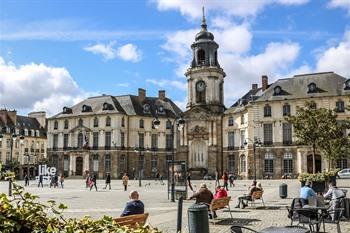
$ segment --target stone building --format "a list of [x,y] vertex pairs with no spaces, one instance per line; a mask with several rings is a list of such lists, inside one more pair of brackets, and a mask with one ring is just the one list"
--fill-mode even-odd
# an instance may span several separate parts
[[[20,178],[23,178],[24,174],[26,173],[33,177],[38,174],[38,164],[46,159],[46,140],[47,142],[46,133],[46,112],[37,112],[29,113],[28,116],[18,116],[16,111],[11,111],[3,109],[0,112],[0,156],[1,162],[4,166],[5,169],[9,169],[11,163],[13,169]],[[12,152],[12,158],[10,157]]]
[[[138,96],[132,95],[115,96],[105,95],[89,98],[71,107],[64,107],[62,112],[48,119],[48,152],[51,166],[55,166],[59,173],[63,173],[67,176],[82,176],[86,170],[96,173],[99,178],[103,178],[108,171],[114,179],[121,176],[124,172],[128,172],[132,177],[137,176],[140,170],[143,177],[151,177],[158,173],[166,174],[167,161],[171,160],[173,146],[171,127],[175,118],[182,111],[165,95],[165,91],[159,91],[158,97],[148,97],[145,90],[140,88],[138,92]],[[154,127],[153,122],[157,118],[161,121],[158,128]]]

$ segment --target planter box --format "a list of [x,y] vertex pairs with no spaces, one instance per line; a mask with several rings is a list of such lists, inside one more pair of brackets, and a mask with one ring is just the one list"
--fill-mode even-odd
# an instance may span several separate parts
[[326,183],[324,182],[312,182],[312,186],[311,188],[317,193],[323,193],[325,191],[326,187]]
[[331,182],[336,182],[336,180],[337,176],[329,176],[328,178],[328,182],[333,181]]

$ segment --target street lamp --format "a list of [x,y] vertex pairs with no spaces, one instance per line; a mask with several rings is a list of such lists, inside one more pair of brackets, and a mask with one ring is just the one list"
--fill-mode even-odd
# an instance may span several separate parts
[[[141,184],[141,176],[143,168],[143,163],[141,168],[140,160],[141,156],[142,156],[142,152],[146,151],[149,152],[148,146],[147,146],[145,151],[145,148],[139,147],[136,145],[134,147],[134,151],[139,153],[139,187],[143,186]],[[144,163],[144,159],[142,162]]]
[[[175,127],[175,124],[178,129],[182,129],[185,123],[185,121],[182,116],[178,117],[180,118],[176,117],[175,118],[171,125],[171,129],[172,145],[172,168],[171,187],[171,202],[175,202],[175,187],[174,170],[175,154],[174,147],[174,143],[175,137],[174,139],[175,132],[174,125]],[[158,117],[157,117],[153,120],[153,124],[156,129],[158,129],[160,124]]]
[[254,137],[254,141],[249,138],[246,138],[245,142],[244,140],[244,145],[247,146],[248,144],[247,140],[253,143],[253,155],[254,171],[254,179],[256,182],[256,147],[258,144],[259,148],[262,144],[260,139],[256,137]]

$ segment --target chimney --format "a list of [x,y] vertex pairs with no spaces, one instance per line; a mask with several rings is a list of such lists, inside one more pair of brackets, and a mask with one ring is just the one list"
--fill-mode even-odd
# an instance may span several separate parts
[[146,94],[146,90],[141,88],[139,88],[138,91],[138,97],[140,102],[143,102],[145,100]]
[[[16,125],[17,121],[16,122],[17,118],[17,114],[16,110],[12,110],[12,111],[4,109],[1,109],[0,112],[0,117],[3,123],[7,126],[12,123],[12,124]],[[9,118],[12,122],[9,122],[8,119]]]
[[268,85],[268,76],[267,75],[263,75],[261,78],[262,82],[262,91],[265,91],[267,89]]
[[158,94],[158,98],[161,100],[165,100],[166,96],[166,94],[165,90],[159,90]]
[[35,118],[39,123],[41,127],[45,128],[46,126],[46,113],[45,111],[42,111],[38,112],[34,112],[28,113],[28,117],[33,118]]
[[8,116],[11,120],[14,125],[16,125],[17,121],[17,114],[16,110],[11,110],[13,111],[9,111],[7,112]]
[[257,90],[258,88],[258,84],[252,84],[252,90]]

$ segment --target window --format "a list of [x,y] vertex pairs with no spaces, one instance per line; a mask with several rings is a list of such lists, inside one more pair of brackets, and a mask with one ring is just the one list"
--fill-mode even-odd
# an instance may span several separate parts
[[317,92],[317,87],[315,83],[310,83],[308,86],[308,92],[306,93],[313,93]]
[[166,136],[166,150],[171,150],[173,147],[172,135],[168,134]]
[[291,112],[291,109],[289,104],[285,104],[283,107],[283,116],[290,116]]
[[98,154],[94,154],[96,155],[93,155],[93,171],[96,172],[99,170],[99,158]]
[[109,154],[105,154],[105,172],[111,172],[111,155]]
[[151,170],[154,175],[157,171],[158,163],[158,158],[156,154],[153,154],[151,158]]
[[347,159],[337,159],[336,162],[336,168],[343,169],[347,168],[348,167],[347,164]]
[[56,168],[57,170],[58,168],[58,156],[59,155],[55,154],[52,156],[52,160],[51,163],[52,161],[52,166]]
[[63,147],[65,149],[67,149],[68,148],[69,134],[64,134]]
[[234,132],[228,132],[228,148],[229,150],[233,150],[234,148]]
[[240,173],[246,172],[246,157],[244,154],[240,156]]
[[312,109],[316,109],[317,108],[317,104],[313,101],[311,101],[310,104],[310,108]]
[[144,163],[145,157],[144,159],[144,154],[140,154],[138,158],[139,171],[142,171],[144,168]]
[[274,94],[272,95],[281,95],[282,93],[282,88],[280,86],[276,86],[274,89]]
[[65,119],[64,124],[64,129],[68,129],[69,127],[69,123],[68,119]]
[[144,113],[149,113],[150,111],[150,105],[149,104],[145,104],[143,107]]
[[119,160],[119,170],[123,172],[127,171],[126,170],[126,156],[124,155],[120,155]]
[[143,133],[139,133],[139,148],[142,149],[144,148],[144,134]]
[[273,174],[274,170],[274,165],[273,154],[272,154],[268,152],[268,153],[265,154],[264,165],[264,173],[269,175]]
[[121,141],[121,147],[124,148],[125,146],[125,133],[123,132],[120,133]]
[[293,172],[293,157],[292,153],[288,152],[287,151],[284,155],[284,156],[283,164],[284,174],[288,174],[291,175]]
[[244,115],[241,115],[241,124],[245,124],[245,119]]
[[11,152],[6,152],[6,164],[9,164],[11,162],[10,153]]
[[228,126],[233,126],[234,125],[234,121],[233,117],[229,117],[228,122]]
[[83,146],[83,140],[84,142],[83,137],[83,133],[79,133],[78,136],[78,148],[82,148]]
[[79,119],[78,124],[79,127],[82,127],[83,125],[83,119]]
[[271,106],[267,105],[265,105],[264,108],[264,117],[271,117]]
[[121,120],[121,127],[125,127],[125,121],[124,116]]
[[273,135],[272,124],[270,123],[268,124],[264,124],[264,145],[272,145],[273,141]]
[[245,140],[245,132],[246,131],[242,130],[240,132],[240,142],[241,148],[244,148],[245,144],[244,146]]
[[166,167],[168,170],[169,165],[171,165],[172,159],[172,154],[168,152],[167,154],[166,152]]
[[111,126],[111,119],[108,115],[106,118],[106,124],[107,128],[109,126]]
[[141,119],[139,121],[139,128],[144,128],[144,121],[145,120]]
[[167,120],[166,123],[166,129],[171,129],[171,125],[172,125],[170,120]]
[[98,149],[99,145],[99,132],[93,132],[93,149]]
[[228,169],[229,173],[234,173],[235,171],[235,160],[234,155],[229,155],[228,160]]
[[344,101],[340,100],[339,99],[336,103],[336,112],[345,112]]
[[54,130],[57,130],[58,128],[58,121],[56,121],[58,120],[54,121]]
[[205,64],[205,51],[203,49],[199,49],[201,50],[198,50],[197,55],[198,60],[198,64],[201,65]]
[[290,123],[283,123],[282,127],[283,131],[283,145],[291,145],[292,143],[292,124]]
[[111,132],[105,132],[105,148],[108,149],[111,147]]
[[58,134],[54,134],[53,137],[53,148],[55,151],[58,147]]
[[98,119],[99,118],[95,117],[93,122],[93,126],[96,127],[98,127],[99,123]]
[[151,149],[153,150],[157,150],[158,146],[158,134],[152,134],[151,137]]
[[69,171],[69,156],[68,155],[64,155],[64,164],[63,168],[64,166],[64,171]]

